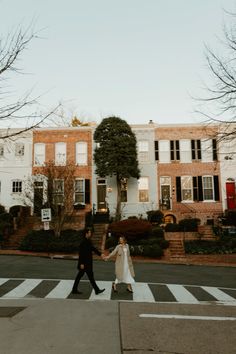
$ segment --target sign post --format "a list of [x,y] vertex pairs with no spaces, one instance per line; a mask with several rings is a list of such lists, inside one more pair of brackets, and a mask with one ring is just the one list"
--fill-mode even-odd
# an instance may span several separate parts
[[51,209],[49,208],[45,209],[41,209],[41,220],[44,224],[44,230],[48,230],[50,229],[49,224],[49,223],[51,220]]

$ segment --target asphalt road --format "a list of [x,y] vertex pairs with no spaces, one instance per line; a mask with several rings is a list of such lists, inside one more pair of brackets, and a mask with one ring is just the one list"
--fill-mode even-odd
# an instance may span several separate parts
[[[209,266],[189,265],[180,265],[168,264],[152,263],[134,262],[135,275],[135,280],[138,282],[179,284],[223,287],[236,288],[236,267]],[[18,278],[63,279],[74,279],[77,272],[77,260],[52,259],[42,257],[20,256],[16,256],[0,255],[0,278]],[[111,281],[114,279],[114,261],[107,262],[96,260],[94,262],[94,272],[96,280]]]

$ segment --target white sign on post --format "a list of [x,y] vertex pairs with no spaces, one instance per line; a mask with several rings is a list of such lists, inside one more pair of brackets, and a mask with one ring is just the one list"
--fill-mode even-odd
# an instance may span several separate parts
[[41,221],[43,222],[47,222],[51,221],[51,209],[49,208],[45,209],[41,209]]

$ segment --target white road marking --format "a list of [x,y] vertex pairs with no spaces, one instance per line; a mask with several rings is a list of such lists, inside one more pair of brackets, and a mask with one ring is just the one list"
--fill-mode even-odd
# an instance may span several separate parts
[[139,317],[144,318],[151,318],[170,319],[178,319],[193,320],[197,320],[224,321],[236,321],[236,317],[226,317],[208,316],[199,316],[183,315],[165,314],[140,314]]
[[217,300],[227,302],[227,301],[232,302],[236,301],[235,299],[222,291],[220,289],[213,287],[202,286],[202,289],[209,293],[217,299]]
[[155,299],[152,293],[150,288],[149,288],[148,284],[144,283],[139,283],[135,282],[137,283],[132,284],[133,294],[133,301],[138,302],[155,302]]
[[178,302],[196,304],[200,302],[186,289],[181,285],[166,284],[169,289]]
[[96,295],[94,289],[92,292],[89,298],[89,300],[109,300],[111,299],[112,283],[111,281],[96,281],[97,285],[98,285],[99,289],[104,289],[105,287],[105,291],[103,293]]
[[67,298],[67,296],[71,293],[74,281],[72,280],[61,280],[50,293],[46,294],[48,295],[44,297],[47,298],[52,298],[63,299]]
[[25,296],[37,286],[42,280],[40,279],[27,279],[24,281],[15,288],[1,297],[5,298],[21,298]]
[[0,278],[0,286],[9,280],[8,278]]

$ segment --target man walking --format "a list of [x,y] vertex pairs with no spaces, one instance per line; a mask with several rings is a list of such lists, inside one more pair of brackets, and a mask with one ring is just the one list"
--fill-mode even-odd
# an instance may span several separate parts
[[96,248],[93,246],[91,241],[92,233],[90,229],[85,229],[84,232],[84,236],[79,248],[79,254],[78,269],[79,271],[75,279],[72,291],[73,294],[80,294],[82,293],[78,290],[78,286],[81,278],[83,277],[84,273],[86,273],[92,286],[94,290],[96,295],[101,293],[105,291],[105,289],[99,289],[95,281],[93,271],[93,259],[92,254],[94,251],[97,255],[101,256],[101,252]]

